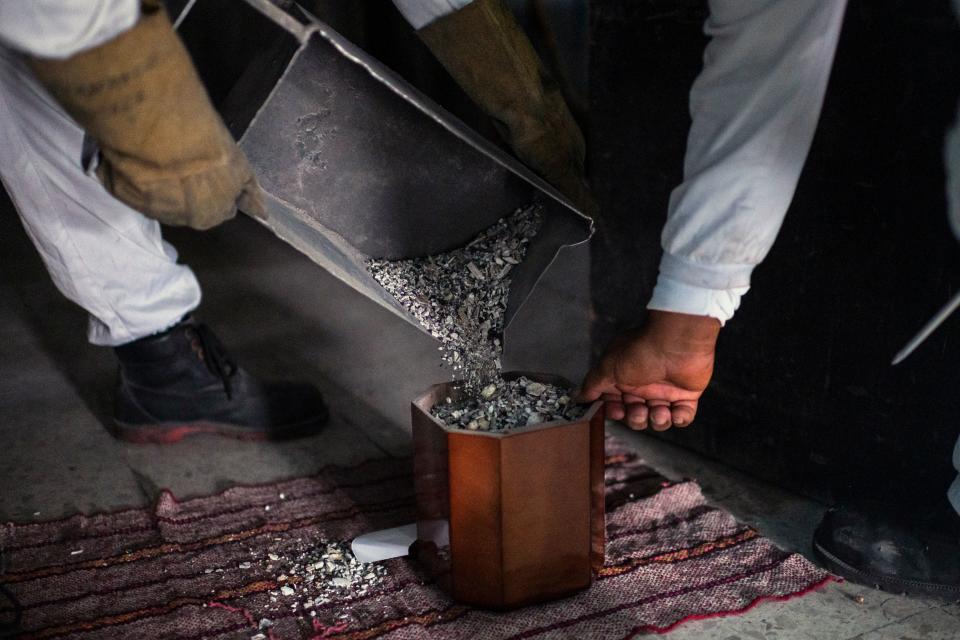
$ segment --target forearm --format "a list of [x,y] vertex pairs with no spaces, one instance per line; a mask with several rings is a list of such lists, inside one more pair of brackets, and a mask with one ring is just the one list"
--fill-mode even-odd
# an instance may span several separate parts
[[668,345],[666,351],[674,350],[689,353],[713,353],[721,327],[720,323],[717,319],[705,316],[652,310],[643,328],[644,333],[650,338],[656,340],[663,345]]
[[731,317],[749,286],[752,269],[764,259],[776,238],[793,195],[817,125],[846,2],[814,0],[711,0],[711,15],[704,28],[712,38],[705,52],[705,66],[692,89],[690,99],[692,122],[684,165],[684,179],[671,196],[662,242],[664,251],[658,284],[649,308],[712,316],[723,322]]

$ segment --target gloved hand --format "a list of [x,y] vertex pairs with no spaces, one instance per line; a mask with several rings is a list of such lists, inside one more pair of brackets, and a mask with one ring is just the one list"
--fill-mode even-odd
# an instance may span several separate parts
[[106,43],[63,60],[31,59],[29,64],[39,80],[100,146],[102,157],[97,173],[107,189],[117,198],[147,216],[167,224],[206,229],[234,216],[238,207],[250,215],[265,217],[262,195],[251,167],[212,105],[184,47],[164,11],[156,0],[143,3],[141,18],[134,27]]
[[719,321],[714,318],[651,310],[646,324],[640,329],[616,338],[598,365],[587,375],[578,398],[582,403],[604,398],[607,419],[621,420],[634,429],[645,429],[648,425],[657,431],[688,426],[695,418],[699,399],[709,383],[713,370],[715,346],[720,327]]
[[528,39],[501,0],[475,0],[461,9],[438,19],[418,31],[419,36],[468,96],[495,121],[506,141],[521,160],[591,217],[597,216],[598,208],[585,179],[585,146],[582,134],[567,106],[557,85],[549,76]]

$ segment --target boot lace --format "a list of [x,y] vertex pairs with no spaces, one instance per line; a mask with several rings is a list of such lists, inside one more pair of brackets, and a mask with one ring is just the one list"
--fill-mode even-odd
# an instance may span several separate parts
[[237,369],[236,363],[228,354],[225,348],[213,332],[205,324],[197,324],[192,327],[194,333],[199,344],[200,356],[210,372],[219,377],[223,384],[224,389],[228,399],[232,399],[232,389],[231,378]]

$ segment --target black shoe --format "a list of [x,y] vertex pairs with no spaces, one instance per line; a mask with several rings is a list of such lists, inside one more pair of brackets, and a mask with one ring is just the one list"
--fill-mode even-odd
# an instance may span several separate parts
[[816,555],[829,570],[853,582],[882,589],[888,592],[932,596],[951,601],[960,600],[960,517],[944,499],[943,503],[911,514],[893,510],[880,504],[866,504],[855,509],[847,507],[829,509],[814,535],[813,548]]
[[308,384],[292,383],[262,383],[234,363],[210,329],[188,318],[166,331],[116,348],[115,352],[121,361],[115,404],[115,437],[134,442],[171,443],[193,433],[212,433],[250,440],[281,439],[314,433],[327,421],[328,411],[318,390]]

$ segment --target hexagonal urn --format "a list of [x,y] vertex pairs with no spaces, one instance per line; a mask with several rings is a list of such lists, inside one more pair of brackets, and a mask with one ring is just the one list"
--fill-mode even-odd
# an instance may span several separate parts
[[[565,596],[588,587],[603,563],[605,538],[604,501],[604,426],[601,402],[594,403],[579,420],[549,422],[502,432],[486,432],[449,428],[429,414],[432,405],[461,395],[456,383],[436,384],[412,403],[418,536],[415,553],[434,576],[460,602],[488,608],[506,609]],[[503,375],[509,380],[521,375],[540,382],[569,387],[567,380],[544,374],[514,372]],[[449,548],[437,545],[437,532],[448,523]]]

